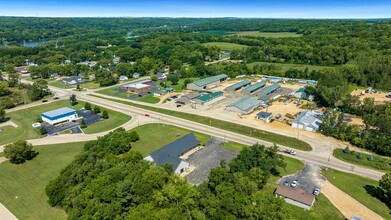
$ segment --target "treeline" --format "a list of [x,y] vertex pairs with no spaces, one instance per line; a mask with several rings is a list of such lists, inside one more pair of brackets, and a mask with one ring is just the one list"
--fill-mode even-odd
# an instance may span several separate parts
[[243,149],[238,156],[228,165],[222,162],[220,167],[213,168],[209,176],[209,181],[197,186],[190,186],[186,180],[173,173],[172,165],[167,165],[160,167],[145,161],[139,152],[129,151],[132,141],[138,140],[130,138],[130,134],[122,129],[118,129],[105,136],[86,144],[82,153],[76,157],[72,163],[64,169],[58,177],[50,182],[46,189],[50,205],[64,208],[68,214],[68,219],[227,219],[289,219],[289,212],[284,201],[276,198],[271,194],[266,194],[261,191],[270,175],[278,175],[277,168],[286,166],[281,155],[277,154],[276,147],[267,149],[263,146],[257,145]]

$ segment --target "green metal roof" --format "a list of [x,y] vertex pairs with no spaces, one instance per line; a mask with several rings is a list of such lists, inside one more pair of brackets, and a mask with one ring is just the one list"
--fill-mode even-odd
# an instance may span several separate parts
[[205,102],[206,102],[213,99],[223,95],[223,92],[222,91],[218,91],[210,94],[204,95],[198,98],[198,100]]
[[251,93],[265,86],[266,84],[266,83],[262,81],[257,83],[256,83],[250,86],[243,90],[243,92],[246,92]]
[[306,88],[304,87],[302,88],[301,88],[296,92],[306,92]]
[[281,87],[280,85],[276,83],[277,84],[274,84],[261,90],[260,92],[261,92],[267,95],[270,94],[276,90]]
[[251,83],[251,81],[249,80],[245,80],[240,82],[239,82],[230,86],[225,89],[227,90],[235,90]]
[[219,75],[208,77],[194,82],[192,82],[196,85],[200,87],[210,84],[214,82],[219,81],[224,78],[225,78],[229,77],[225,74],[219,74]]

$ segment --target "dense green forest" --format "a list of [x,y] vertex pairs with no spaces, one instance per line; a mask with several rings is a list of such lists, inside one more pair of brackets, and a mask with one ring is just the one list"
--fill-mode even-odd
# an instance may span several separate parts
[[139,152],[129,151],[132,142],[137,141],[138,135],[133,132],[127,132],[123,129],[118,129],[105,136],[85,144],[83,152],[77,156],[71,164],[65,168],[57,178],[50,182],[46,189],[50,205],[65,208],[69,219],[288,219],[290,214],[286,204],[283,199],[277,199],[271,194],[265,194],[260,191],[271,175],[278,175],[277,168],[285,166],[282,156],[277,153],[277,147],[267,148],[261,145],[256,145],[243,149],[237,157],[228,164],[222,162],[220,167],[213,168],[209,176],[209,181],[197,186],[192,186],[184,179],[173,173],[172,166],[168,165],[159,167],[144,160]]

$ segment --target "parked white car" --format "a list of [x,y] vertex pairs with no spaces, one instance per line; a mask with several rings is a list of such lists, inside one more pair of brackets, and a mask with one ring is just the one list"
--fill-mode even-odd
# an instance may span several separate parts
[[294,180],[291,184],[290,186],[294,188],[297,186],[298,182],[297,180]]
[[40,128],[42,126],[41,123],[36,122],[38,123],[34,123],[33,122],[32,127],[36,128]]
[[320,189],[319,188],[315,188],[313,192],[314,195],[317,196],[319,195],[320,191]]

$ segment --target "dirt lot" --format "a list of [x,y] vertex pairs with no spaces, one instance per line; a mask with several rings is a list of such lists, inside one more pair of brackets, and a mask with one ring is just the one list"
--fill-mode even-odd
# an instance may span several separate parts
[[357,89],[351,93],[352,95],[356,95],[360,97],[360,100],[362,100],[367,97],[376,99],[375,100],[375,103],[379,104],[383,104],[383,103],[391,101],[391,98],[387,98],[386,96],[388,93],[389,92],[375,93],[365,93],[365,95],[361,95],[361,92],[365,90]]

